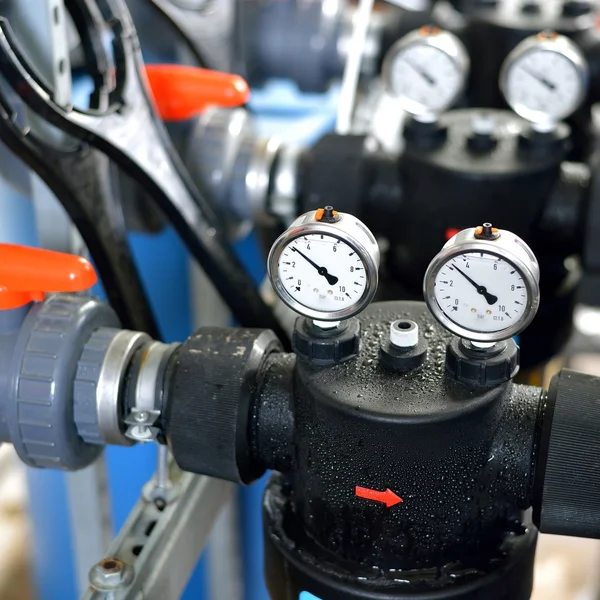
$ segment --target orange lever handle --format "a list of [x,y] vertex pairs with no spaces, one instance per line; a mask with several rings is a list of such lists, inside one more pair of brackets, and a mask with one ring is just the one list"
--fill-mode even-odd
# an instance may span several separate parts
[[96,283],[97,276],[91,263],[83,258],[68,254],[9,244],[0,244],[0,310],[14,309],[25,305],[33,301],[42,301],[48,292],[76,292],[88,289]]
[[179,65],[156,64],[146,65],[145,69],[158,112],[163,120],[172,121],[186,120],[202,112],[210,105],[216,105],[222,107],[236,107],[245,104],[250,96],[250,90],[245,80],[236,75],[187,66]]

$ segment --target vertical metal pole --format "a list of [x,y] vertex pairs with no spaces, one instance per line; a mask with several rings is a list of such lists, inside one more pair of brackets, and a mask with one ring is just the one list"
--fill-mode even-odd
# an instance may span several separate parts
[[336,125],[336,134],[347,134],[351,132],[352,117],[360,74],[360,70],[365,43],[367,36],[374,0],[360,0],[354,17],[353,32],[343,76],[340,94],[337,120]]
[[156,487],[160,490],[166,490],[168,483],[168,466],[169,454],[167,446],[158,444],[157,460]]

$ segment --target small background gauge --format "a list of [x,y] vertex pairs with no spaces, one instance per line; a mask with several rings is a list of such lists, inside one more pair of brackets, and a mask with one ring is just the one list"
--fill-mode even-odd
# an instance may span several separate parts
[[574,113],[584,100],[587,88],[588,76],[588,68],[584,56],[578,48],[569,38],[553,33],[544,32],[528,38],[522,42],[509,54],[502,68],[500,86],[507,102],[515,112],[532,123],[538,131],[551,131],[562,120]]
[[283,302],[300,314],[318,321],[336,321],[353,316],[361,311],[369,304],[376,290],[378,281],[379,249],[374,237],[364,224],[351,215],[337,212],[330,207],[301,215],[275,242],[269,254],[268,263],[269,276],[274,289]]
[[426,122],[435,121],[439,115],[452,106],[462,92],[469,69],[469,60],[466,50],[457,37],[450,33],[435,27],[424,27],[410,33],[397,42],[388,52],[383,65],[383,77],[389,92],[398,99],[403,109],[417,120]]
[[491,343],[509,338],[521,332],[533,319],[539,304],[539,268],[536,258],[525,242],[510,232],[492,228],[489,223],[481,227],[464,230],[452,238],[432,261],[426,273],[424,284],[425,300],[434,316],[450,331],[463,338],[474,342]]

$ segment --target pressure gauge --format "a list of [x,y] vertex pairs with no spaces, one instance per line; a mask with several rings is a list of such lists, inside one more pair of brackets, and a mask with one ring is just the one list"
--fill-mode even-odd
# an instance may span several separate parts
[[435,121],[439,115],[452,106],[462,92],[469,69],[469,59],[465,48],[456,36],[451,33],[435,27],[423,27],[410,33],[401,39],[390,49],[385,58],[382,71],[384,80],[391,95],[397,97],[402,108],[417,120],[426,122]]
[[424,293],[426,302],[433,315],[451,332],[465,339],[482,343],[492,343],[509,338],[521,332],[533,319],[539,305],[539,267],[536,258],[525,242],[511,232],[496,229],[487,223],[480,227],[463,230],[448,241],[429,266],[424,279]]
[[285,304],[300,314],[318,321],[337,321],[348,318],[362,311],[372,299],[377,288],[380,253],[375,237],[363,223],[351,215],[334,211],[331,206],[301,215],[291,225],[275,242],[268,257],[268,271],[273,288]]
[[538,131],[551,131],[559,122],[572,114],[581,104],[585,97],[588,79],[588,69],[586,61],[581,51],[569,38],[553,33],[544,32],[524,39],[508,56],[501,70],[500,85],[507,102],[516,113],[531,122]]

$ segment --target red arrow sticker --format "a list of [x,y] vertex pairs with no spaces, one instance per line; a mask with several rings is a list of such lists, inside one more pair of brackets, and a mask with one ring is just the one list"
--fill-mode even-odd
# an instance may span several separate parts
[[383,503],[389,508],[403,502],[402,498],[401,498],[391,490],[389,488],[382,492],[358,486],[355,486],[355,495],[360,498]]

